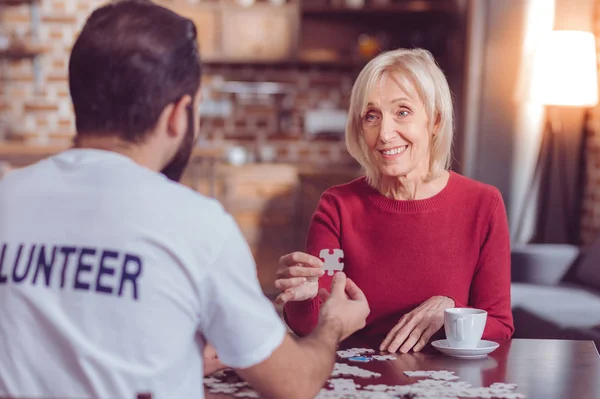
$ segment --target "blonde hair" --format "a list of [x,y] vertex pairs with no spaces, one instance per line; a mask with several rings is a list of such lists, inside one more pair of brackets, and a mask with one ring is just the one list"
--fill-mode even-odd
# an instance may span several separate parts
[[430,152],[429,179],[443,170],[449,169],[451,164],[453,135],[454,130],[453,107],[451,93],[445,76],[429,51],[421,49],[398,49],[393,51],[384,52],[369,62],[360,73],[354,84],[351,95],[349,112],[345,135],[347,150],[352,157],[358,161],[363,168],[368,182],[375,187],[380,183],[381,173],[371,158],[369,150],[364,140],[362,126],[363,113],[368,102],[368,96],[380,79],[389,73],[400,72],[402,81],[412,83],[424,105],[429,124],[429,131],[433,132],[437,122],[437,130],[431,139]]

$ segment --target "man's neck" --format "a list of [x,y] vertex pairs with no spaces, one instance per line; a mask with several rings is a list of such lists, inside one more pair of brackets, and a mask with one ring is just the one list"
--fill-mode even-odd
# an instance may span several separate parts
[[73,148],[88,149],[95,149],[111,151],[128,157],[138,164],[151,170],[156,171],[160,171],[161,168],[160,161],[151,156],[146,144],[136,144],[122,139],[116,136],[96,136],[90,135],[83,137],[76,137]]

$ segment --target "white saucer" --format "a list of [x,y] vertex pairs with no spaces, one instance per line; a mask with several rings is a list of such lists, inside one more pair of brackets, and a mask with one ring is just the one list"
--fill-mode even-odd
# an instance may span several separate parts
[[481,340],[478,344],[476,348],[455,348],[451,347],[446,339],[442,340],[433,341],[431,345],[439,351],[450,356],[462,359],[479,359],[485,357],[499,347],[499,344],[495,342],[486,340]]

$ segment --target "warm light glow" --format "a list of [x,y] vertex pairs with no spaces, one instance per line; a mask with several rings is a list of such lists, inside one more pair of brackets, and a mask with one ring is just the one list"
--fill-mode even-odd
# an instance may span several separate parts
[[531,98],[532,102],[548,105],[586,107],[595,106],[598,102],[598,70],[596,58],[595,36],[590,32],[578,31],[552,31],[543,41],[537,51],[534,65]]

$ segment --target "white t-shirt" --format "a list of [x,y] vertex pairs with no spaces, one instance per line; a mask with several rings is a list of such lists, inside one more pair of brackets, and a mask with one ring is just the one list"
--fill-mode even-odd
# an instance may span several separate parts
[[99,150],[72,149],[26,168],[12,172],[0,181],[0,396],[97,398],[132,399],[138,392],[151,392],[154,398],[203,398],[203,337],[214,345],[222,361],[231,367],[245,368],[263,361],[281,344],[286,330],[272,305],[261,292],[252,255],[235,222],[220,204],[139,165],[117,153]]

